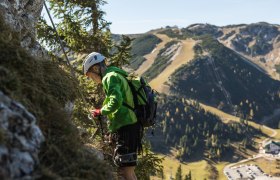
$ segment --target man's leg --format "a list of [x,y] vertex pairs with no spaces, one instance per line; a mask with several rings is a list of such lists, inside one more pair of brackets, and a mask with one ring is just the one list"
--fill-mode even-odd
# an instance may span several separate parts
[[120,169],[122,177],[126,180],[137,180],[137,178],[134,171],[135,167],[136,166],[131,166],[127,167],[121,167]]
[[137,177],[135,173],[135,165],[133,168],[133,172],[132,173],[134,177],[135,180],[137,180]]
[[118,167],[119,165],[119,172],[122,177],[126,180],[137,180],[137,178],[134,171],[137,163],[137,151],[139,143],[138,133],[136,133],[140,130],[138,129],[139,125],[137,124],[131,124],[133,125],[128,125],[121,128],[117,131],[116,141],[116,145],[113,157],[114,162]]

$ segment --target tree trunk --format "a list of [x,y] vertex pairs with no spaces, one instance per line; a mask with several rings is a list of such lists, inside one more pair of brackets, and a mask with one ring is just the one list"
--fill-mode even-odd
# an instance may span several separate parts
[[93,44],[94,50],[98,52],[100,50],[99,48],[99,44],[97,40],[98,38],[97,39],[98,33],[98,28],[99,26],[98,21],[99,17],[99,13],[96,0],[94,0],[92,4],[92,8],[91,6],[92,12],[92,27],[93,27],[92,29],[93,35],[95,38],[93,42]]

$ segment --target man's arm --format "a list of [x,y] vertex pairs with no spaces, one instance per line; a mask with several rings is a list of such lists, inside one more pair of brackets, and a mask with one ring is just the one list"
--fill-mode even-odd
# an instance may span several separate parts
[[106,79],[103,85],[104,85],[104,89],[107,91],[105,101],[106,102],[101,109],[101,114],[103,115],[107,115],[112,113],[119,109],[123,102],[123,99],[121,91],[121,80],[116,76],[112,75]]

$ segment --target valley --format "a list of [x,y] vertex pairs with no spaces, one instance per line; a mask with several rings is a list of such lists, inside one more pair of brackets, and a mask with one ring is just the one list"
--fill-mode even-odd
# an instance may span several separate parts
[[[177,96],[178,100],[182,98],[182,102],[187,102],[187,104],[197,104],[201,107],[194,111],[201,111],[201,109],[207,113],[217,116],[225,125],[238,124],[242,124],[259,132],[259,134],[253,137],[250,142],[252,143],[249,149],[242,146],[243,142],[231,142],[230,145],[233,151],[230,155],[224,154],[222,160],[206,158],[207,150],[204,154],[204,157],[196,158],[198,160],[179,160],[181,150],[174,147],[167,148],[164,153],[158,153],[158,157],[163,158],[164,174],[164,179],[168,179],[175,176],[179,163],[182,167],[183,176],[187,175],[191,169],[193,179],[212,179],[225,180],[227,179],[223,172],[225,168],[238,164],[252,161],[261,157],[258,155],[259,146],[270,140],[279,141],[280,137],[280,129],[270,127],[262,123],[269,122],[273,114],[274,118],[278,118],[278,113],[277,108],[272,114],[267,116],[261,120],[247,115],[241,118],[233,115],[234,113],[228,111],[229,107],[224,109],[216,106],[212,103],[208,104],[202,97],[202,101],[184,96],[189,93],[196,94],[200,87],[204,92],[212,88],[212,93],[218,91],[221,84],[217,83],[214,76],[207,70],[207,66],[198,66],[199,63],[203,64],[207,56],[211,53],[215,56],[218,71],[223,80],[223,84],[230,94],[235,93],[231,88],[238,88],[231,85],[227,85],[226,82],[229,78],[227,73],[232,73],[229,71],[234,71],[230,78],[237,78],[238,68],[242,69],[239,73],[240,77],[245,78],[245,76],[251,78],[253,73],[267,83],[270,81],[266,74],[269,74],[272,78],[277,79],[276,76],[272,76],[271,71],[267,72],[268,69],[256,62],[232,47],[231,43],[234,39],[234,35],[227,39],[221,40],[223,36],[220,37],[220,46],[213,42],[195,37],[182,37],[186,30],[179,31],[180,33],[176,34],[177,29],[169,29],[160,33],[156,30],[152,33],[162,40],[151,53],[145,55],[146,60],[137,68],[136,73],[142,75],[144,74],[152,77],[149,83],[156,91],[167,96]],[[182,90],[178,91],[177,85],[188,84],[200,81],[202,78],[204,82],[208,86],[213,79],[215,85],[207,87],[203,90],[203,83],[186,86],[192,88],[183,90],[184,86],[181,86]],[[255,106],[254,111],[259,109],[260,104],[256,105],[252,98],[250,101],[246,100],[241,100],[240,104],[244,106],[248,104],[248,108],[253,108],[253,103]],[[171,125],[173,121],[178,121],[175,119],[177,113],[182,112],[177,106],[175,116],[170,116],[171,110],[167,111],[168,118],[171,118]],[[144,73],[151,69],[156,69],[157,64],[161,70],[155,76],[150,73]],[[232,33],[236,28],[224,30],[224,33]],[[165,139],[160,140],[161,146],[167,141]],[[196,33],[199,25],[191,29]],[[158,61],[163,61],[167,64],[163,66]],[[186,77],[193,78],[191,81],[186,81]],[[255,164],[263,162],[262,160],[256,160]],[[152,179],[161,179],[160,177],[152,176]],[[175,41],[172,46],[166,46],[173,41]],[[178,77],[184,80],[178,83]],[[191,107],[185,107],[185,110],[191,110]],[[229,49],[223,49],[222,44]],[[202,76],[208,76],[208,81]],[[249,87],[245,87],[246,94]],[[176,124],[176,128],[181,126],[180,124]],[[239,28],[235,33],[240,33]],[[204,48],[209,48],[207,53]],[[240,84],[240,79],[235,85]],[[227,66],[231,67],[228,69],[224,68]],[[196,73],[202,71],[201,75]],[[275,81],[270,84],[279,83]],[[238,97],[237,93],[233,98]],[[253,41],[250,46],[254,46]],[[236,103],[236,99],[231,100]],[[217,95],[211,99],[217,98]],[[267,169],[263,170],[268,173]],[[174,77],[176,81],[174,85]],[[202,48],[201,53],[199,48]],[[243,81],[248,83],[248,80]],[[172,87],[172,92],[169,88]],[[201,96],[195,95],[194,97]],[[204,31],[198,28],[202,32]],[[225,53],[224,57],[222,53]]]
[[[264,135],[254,140],[257,143],[255,149],[257,150],[253,151],[248,149],[238,150],[238,144],[232,144],[236,152],[241,154],[246,158],[241,161],[233,163],[229,161],[213,161],[208,159],[199,161],[189,162],[180,161],[176,159],[176,150],[172,150],[170,154],[159,154],[158,157],[165,158],[163,161],[165,179],[167,179],[171,176],[175,176],[177,169],[180,163],[182,165],[183,175],[187,175],[191,169],[193,179],[203,179],[205,178],[210,180],[214,173],[217,180],[227,180],[227,179],[224,173],[224,169],[242,164],[255,164],[262,168],[268,175],[271,171],[271,169],[265,167],[264,163],[263,165],[264,160],[267,164],[269,161],[266,157],[258,154],[258,148],[260,144],[268,141],[269,140],[276,140],[276,141],[280,139],[280,129],[274,129],[249,121],[248,124],[254,128],[260,129]],[[234,116],[224,112],[216,108],[200,103],[201,107],[210,112],[218,116],[222,119],[224,123],[228,123],[232,121],[240,122],[240,118]],[[152,176],[152,179],[156,180],[161,179],[158,177]],[[277,168],[276,170],[274,166],[273,172],[277,172]],[[276,161],[275,159],[270,161]],[[264,159],[260,158],[264,157]],[[212,171],[209,170],[212,169]]]

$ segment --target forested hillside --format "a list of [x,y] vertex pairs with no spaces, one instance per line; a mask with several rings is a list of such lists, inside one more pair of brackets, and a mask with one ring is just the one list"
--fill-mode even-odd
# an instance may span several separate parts
[[[266,70],[250,61],[250,60],[219,42],[217,38],[230,38],[225,34],[225,29],[240,27],[240,34],[245,37],[246,34],[255,39],[256,33],[261,32],[257,35],[264,41],[267,41],[268,44],[277,37],[278,31],[276,26],[261,23],[259,24],[219,27],[207,24],[195,24],[185,28],[167,28],[158,30],[158,33],[165,34],[172,38],[181,40],[188,38],[192,38],[198,41],[193,50],[195,51],[195,58],[189,63],[176,70],[173,75],[166,79],[169,85],[171,93],[179,97],[191,98],[213,106],[244,118],[252,119],[258,122],[262,122],[263,117],[271,114],[280,107],[280,82],[270,77]],[[152,65],[143,75],[150,80],[161,74],[168,65],[172,62],[172,58],[176,51],[176,39],[165,45],[155,59]],[[272,127],[278,127],[278,121],[274,119],[270,121],[265,122]],[[137,44],[132,44],[132,49],[137,49]],[[239,37],[239,44],[243,42]],[[279,68],[276,64],[275,69]],[[242,47],[247,45],[243,43]],[[267,34],[266,38],[262,37]],[[259,42],[258,43],[254,46],[258,46]]]
[[[234,155],[234,149],[232,144],[236,143],[240,143],[242,148],[252,148],[254,138],[261,135],[260,131],[249,126],[245,122],[241,123],[231,122],[226,124],[218,117],[204,110],[197,101],[192,101],[185,98],[180,98],[172,96],[165,96],[160,100],[159,115],[158,119],[160,122],[160,127],[158,127],[155,138],[151,137],[152,146],[155,151],[163,153],[169,152],[173,146],[173,148],[177,149],[177,153],[176,158],[189,161],[198,160],[205,158],[220,160]],[[159,142],[159,136],[162,136],[162,140]]]
[[[220,108],[232,113],[235,111],[242,117],[247,117],[250,119],[254,119],[260,122],[262,117],[271,113],[280,106],[280,99],[279,95],[280,91],[280,82],[272,79],[261,71],[253,66],[245,59],[231,50],[225,47],[210,36],[201,38],[202,42],[196,45],[195,50],[197,54],[196,58],[190,63],[178,69],[171,78],[173,83],[171,90],[172,92],[181,97],[186,97],[199,100],[200,101]],[[232,105],[228,103],[224,93],[222,91],[223,87],[228,93],[232,102],[235,107],[228,107]],[[277,122],[271,122],[271,126],[277,127]],[[220,79],[217,79],[215,72],[219,74]]]

